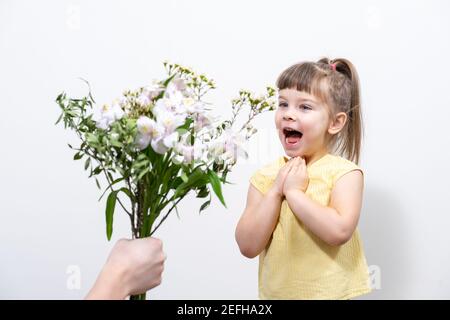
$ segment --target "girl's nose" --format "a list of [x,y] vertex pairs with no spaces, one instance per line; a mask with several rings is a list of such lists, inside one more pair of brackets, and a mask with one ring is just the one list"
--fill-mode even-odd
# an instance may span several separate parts
[[293,114],[292,111],[289,111],[289,110],[285,112],[283,116],[283,120],[294,120],[295,122],[296,118]]

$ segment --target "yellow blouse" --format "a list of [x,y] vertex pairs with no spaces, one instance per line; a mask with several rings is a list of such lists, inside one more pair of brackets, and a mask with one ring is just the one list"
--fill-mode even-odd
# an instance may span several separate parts
[[[348,299],[370,292],[369,273],[359,233],[356,229],[350,240],[341,246],[333,246],[329,245],[313,234],[291,211],[285,199],[282,203],[278,222],[266,249],[259,255],[259,299]],[[325,206],[329,205],[332,189],[338,179],[350,171],[362,169],[354,163],[342,157],[330,154],[326,155],[306,167],[309,177],[309,184],[305,193],[312,199]],[[280,169],[285,163],[284,156],[280,158],[255,172],[249,180],[263,195],[270,189]]]

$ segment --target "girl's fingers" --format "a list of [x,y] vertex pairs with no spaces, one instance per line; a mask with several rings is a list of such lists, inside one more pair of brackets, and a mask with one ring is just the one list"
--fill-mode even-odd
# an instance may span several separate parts
[[306,164],[305,159],[302,158],[301,161],[301,166],[302,170],[306,170]]
[[299,172],[303,171],[305,166],[304,165],[304,159],[300,157],[298,157],[296,163],[296,170]]
[[299,166],[300,162],[299,161],[299,157],[296,157],[294,161],[293,168],[293,170],[297,171],[299,170]]
[[292,161],[291,159],[284,165],[283,170],[287,172],[291,169],[293,163],[293,159]]
[[293,159],[290,164],[289,169],[289,170],[293,170],[291,169],[295,168],[296,163],[295,159]]
[[288,171],[288,172],[292,170],[301,170],[302,168],[306,168],[306,166],[305,159],[301,157],[296,157],[294,158],[290,158],[283,168],[283,170]]
[[290,162],[289,162],[287,170],[288,172],[293,171],[296,169],[297,163],[297,159],[295,158],[291,158]]

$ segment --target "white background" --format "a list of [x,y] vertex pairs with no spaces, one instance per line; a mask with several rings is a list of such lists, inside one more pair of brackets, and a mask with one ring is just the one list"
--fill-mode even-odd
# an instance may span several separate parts
[[[115,241],[129,235],[129,222],[123,212],[116,212],[113,239],[108,243],[105,235],[104,202],[97,202],[99,191],[83,169],[83,163],[72,161],[73,153],[65,143],[77,141],[73,135],[54,123],[60,112],[53,99],[64,89],[71,95],[86,94],[86,87],[77,77],[89,79],[97,102],[110,102],[126,88],[141,86],[165,75],[161,61],[166,59],[186,65],[215,79],[219,88],[207,97],[217,105],[217,113],[230,116],[230,101],[241,87],[261,92],[267,84],[273,84],[279,73],[291,64],[305,60],[317,60],[323,56],[348,58],[355,64],[360,74],[366,135],[360,164],[366,172],[364,202],[359,225],[369,265],[380,269],[381,287],[363,298],[381,299],[450,298],[450,257],[449,150],[450,82],[450,5],[447,1],[279,1],[16,1],[0,0],[0,173],[0,299],[81,299],[87,293]],[[148,294],[153,299],[257,299],[257,259],[250,260],[241,256],[234,240],[234,228],[245,204],[249,176],[259,167],[281,154],[271,112],[256,121],[260,131],[250,146],[250,159],[237,165],[230,178],[236,185],[227,185],[224,192],[229,208],[223,208],[216,197],[207,212],[197,214],[201,201],[186,199],[179,208],[180,220],[173,214],[158,232],[168,256],[162,285]],[[80,269],[81,288],[67,287],[70,265]]]

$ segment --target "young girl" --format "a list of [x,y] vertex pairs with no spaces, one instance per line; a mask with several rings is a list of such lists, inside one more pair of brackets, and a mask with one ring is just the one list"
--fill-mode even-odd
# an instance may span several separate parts
[[246,208],[236,228],[236,240],[243,255],[250,258],[259,255],[259,299],[348,299],[370,292],[368,269],[360,237],[356,228],[361,210],[363,193],[363,171],[357,164],[359,160],[362,130],[358,76],[353,65],[347,59],[322,59],[317,62],[305,62],[293,65],[281,73],[277,81],[279,92],[279,106],[275,114],[276,128],[286,155],[258,170],[250,179]]

